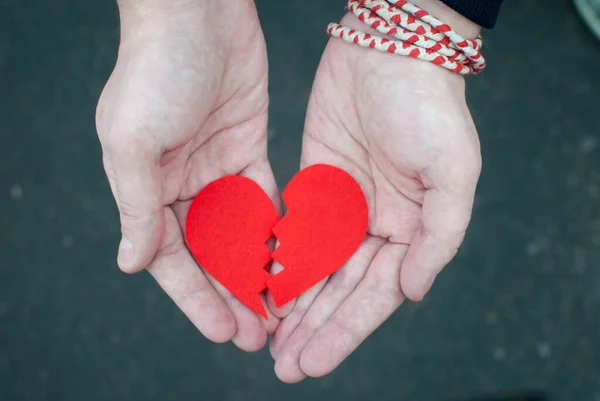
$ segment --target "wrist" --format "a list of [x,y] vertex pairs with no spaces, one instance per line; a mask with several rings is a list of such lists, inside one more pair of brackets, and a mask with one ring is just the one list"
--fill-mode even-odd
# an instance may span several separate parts
[[[481,27],[455,11],[438,0],[411,0],[411,3],[424,10],[441,21],[447,24],[460,35],[466,39],[474,39],[480,34]],[[360,30],[373,35],[380,36],[380,34],[374,29],[358,20],[351,11],[349,12],[340,23],[354,29]]]

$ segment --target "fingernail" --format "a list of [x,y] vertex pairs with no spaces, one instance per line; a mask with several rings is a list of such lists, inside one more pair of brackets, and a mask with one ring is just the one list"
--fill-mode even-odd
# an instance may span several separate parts
[[119,245],[117,261],[120,267],[125,268],[129,267],[134,264],[135,260],[135,253],[133,244],[127,237],[123,236]]

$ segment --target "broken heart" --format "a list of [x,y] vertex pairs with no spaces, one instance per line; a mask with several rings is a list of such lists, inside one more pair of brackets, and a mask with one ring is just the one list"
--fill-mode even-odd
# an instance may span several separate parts
[[[358,183],[346,172],[336,167],[320,164],[305,168],[293,178],[282,193],[289,212],[280,220],[270,199],[258,185],[248,178],[237,176],[224,177],[207,185],[198,195],[190,207],[186,222],[186,236],[189,248],[200,265],[213,277],[248,307],[266,318],[266,314],[258,293],[268,288],[277,306],[282,306],[336,271],[356,252],[366,233],[368,222],[368,210],[366,200]],[[272,277],[266,270],[272,259],[279,262],[285,269]],[[281,245],[271,254],[265,243],[274,234]]]

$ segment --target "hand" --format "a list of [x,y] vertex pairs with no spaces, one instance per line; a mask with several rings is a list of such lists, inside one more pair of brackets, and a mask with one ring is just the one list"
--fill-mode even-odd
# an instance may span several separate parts
[[213,342],[232,341],[243,350],[254,351],[264,347],[267,334],[274,331],[279,321],[273,317],[266,322],[241,303],[199,268],[186,246],[183,234],[186,214],[192,199],[210,182],[223,176],[237,174],[249,177],[258,183],[280,209],[277,187],[267,157],[268,68],[265,44],[253,2],[249,0],[233,0],[225,6],[217,0],[162,2],[158,0],[141,2],[123,0],[121,4],[122,36],[117,65],[101,96],[97,112],[97,127],[103,151],[103,162],[120,215],[123,238],[119,247],[118,263],[123,272],[134,273],[146,268],[197,328]]
[[[419,302],[427,292],[435,277],[457,252],[469,223],[481,163],[478,136],[466,104],[464,79],[429,63],[370,50],[332,39],[324,53],[312,92],[305,127],[301,167],[319,163],[335,164],[355,177],[363,189],[369,206],[370,223],[367,236],[359,250],[341,269],[297,299],[295,303],[273,312],[284,318],[276,332],[271,348],[277,376],[285,382],[297,382],[308,376],[322,376],[332,371],[369,335],[397,309],[406,297]],[[352,14],[341,23],[347,26],[365,30]]]

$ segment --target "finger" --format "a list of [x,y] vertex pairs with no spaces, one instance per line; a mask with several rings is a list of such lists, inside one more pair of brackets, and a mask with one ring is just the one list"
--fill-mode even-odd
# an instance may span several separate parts
[[245,305],[232,294],[209,274],[206,274],[207,278],[219,294],[225,301],[235,318],[237,330],[231,341],[240,349],[247,352],[255,352],[261,349],[265,346],[267,339],[266,321]]
[[120,216],[122,237],[119,247],[117,262],[120,268],[127,273],[135,273],[146,267],[153,259],[161,242],[165,227],[161,184],[158,160],[159,154],[158,150],[153,149],[144,138],[132,140],[122,137],[110,139],[105,147],[106,157],[108,161],[106,172],[115,196]]
[[281,347],[278,353],[275,365],[277,376],[283,381],[289,383],[295,383],[307,377],[300,367],[300,356],[303,349],[312,337],[327,321],[344,301],[355,289],[363,278],[368,267],[379,250],[383,246],[384,240],[380,238],[368,237],[352,258],[339,270],[332,275],[308,310],[300,323]]
[[216,291],[199,268],[186,247],[179,225],[171,208],[165,207],[166,223],[166,233],[156,257],[147,269],[163,289],[203,335],[213,342],[222,343],[231,340],[236,333],[236,322],[234,316],[223,299]]
[[[265,323],[265,327],[267,330],[267,334],[270,336],[274,334],[281,320],[279,316],[275,315],[271,309],[269,302],[272,302],[272,297],[270,297],[268,292],[260,293],[261,300],[263,304],[268,306],[264,308],[267,314],[268,319]],[[275,238],[271,237],[267,242],[267,246],[272,253],[277,246],[277,242]],[[269,271],[273,274],[273,261],[267,269]],[[271,301],[268,300],[271,298]]]
[[346,358],[379,326],[398,308],[404,299],[398,285],[399,271],[398,266],[405,254],[408,246],[388,243],[381,248],[373,260],[360,284],[310,340],[300,355],[300,367],[305,374],[312,377],[319,377],[330,373]]
[[471,216],[474,199],[476,179],[471,187],[460,190],[450,190],[439,188],[430,189],[425,194],[422,209],[422,217],[421,226],[412,241],[406,257],[401,267],[401,288],[405,295],[413,301],[420,301],[430,289],[436,277],[441,271],[454,257],[463,241]]
[[[263,319],[237,299],[234,295],[216,280],[206,271],[202,270],[210,284],[225,302],[235,319],[237,330],[232,338],[232,342],[241,349],[248,352],[254,352],[263,348],[266,342],[267,338],[266,324],[263,323]],[[186,229],[186,216],[192,201],[181,202],[174,206],[175,215],[183,233]],[[200,267],[196,264],[196,268],[200,271]]]
[[[281,319],[285,318],[292,312],[294,308],[296,303],[296,299],[294,299],[285,304],[278,308],[271,294],[272,293],[267,292],[266,298],[268,309],[276,316]],[[271,268],[271,275],[275,275],[281,272],[284,268],[277,262],[273,261]]]
[[[266,330],[267,336],[273,336],[279,326],[281,319],[273,314],[271,310],[267,307],[264,308],[267,314],[268,319],[266,321],[261,315],[261,319]],[[266,294],[262,293],[259,296],[261,300],[263,305],[268,305],[267,298]]]
[[282,320],[270,344],[270,352],[273,358],[277,361],[277,356],[280,348],[300,323],[304,315],[310,306],[314,301],[327,282],[328,278],[325,278],[307,291],[297,298],[292,312]]

